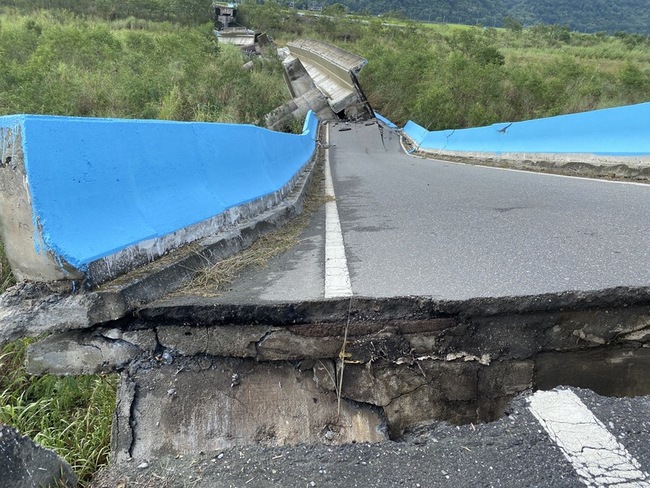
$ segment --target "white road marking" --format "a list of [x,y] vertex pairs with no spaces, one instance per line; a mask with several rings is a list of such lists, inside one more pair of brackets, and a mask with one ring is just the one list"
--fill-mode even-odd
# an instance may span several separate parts
[[343,238],[335,196],[330,166],[329,149],[329,124],[326,131],[325,168],[325,194],[332,199],[326,203],[325,264],[325,278],[324,297],[328,298],[353,296]]
[[648,188],[650,188],[650,184],[646,183],[630,181],[609,180],[607,179],[590,177],[566,175],[553,173],[549,173],[538,171],[509,168],[497,167],[478,164],[466,163],[441,159],[436,159],[411,155],[411,156],[422,159],[426,159],[442,163],[469,166],[473,166],[491,170],[515,172],[541,176],[582,180],[611,184],[641,186]]
[[[642,186],[650,188],[650,184],[641,182],[610,180],[600,178],[593,178],[581,176],[575,176],[552,173],[547,173],[539,171],[527,170],[511,168],[496,167],[478,164],[466,163],[455,161],[449,161],[444,159],[440,159],[420,156],[408,152],[403,142],[403,138],[401,135],[400,140],[401,146],[405,154],[418,159],[426,159],[442,163],[469,166],[474,166],[494,170],[507,171],[545,176],[583,180],[596,181],[604,183],[629,185],[638,186]],[[419,149],[419,145],[415,146]],[[423,152],[427,152],[426,148]]]
[[625,448],[605,427],[571,390],[556,390],[554,391],[538,391],[528,401],[530,410],[544,428],[553,441],[559,446],[565,456],[571,463],[583,483],[590,487],[599,487],[616,486],[617,488],[650,487],[650,476],[642,470],[638,461],[627,452]]

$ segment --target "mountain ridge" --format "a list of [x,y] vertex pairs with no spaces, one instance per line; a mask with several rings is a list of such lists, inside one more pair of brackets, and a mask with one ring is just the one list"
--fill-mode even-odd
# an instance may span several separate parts
[[327,0],[326,5],[337,3],[344,5],[350,12],[363,12],[375,15],[390,13],[401,13],[411,19],[423,21],[456,23],[474,25],[478,24],[488,27],[502,27],[507,16],[525,26],[530,26],[538,24],[562,25],[579,32],[604,32],[610,34],[622,32],[650,35],[650,3],[646,0],[592,0],[579,3],[569,0],[376,0]]

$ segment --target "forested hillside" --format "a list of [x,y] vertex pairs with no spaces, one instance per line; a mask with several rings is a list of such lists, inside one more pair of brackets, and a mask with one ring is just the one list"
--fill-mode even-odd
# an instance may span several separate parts
[[326,0],[325,4],[339,3],[344,5],[351,11],[363,11],[375,14],[390,13],[401,13],[409,18],[426,21],[460,23],[472,25],[479,24],[486,26],[502,26],[505,17],[510,17],[527,26],[543,23],[567,25],[573,30],[581,32],[603,32],[614,33],[618,31],[635,33],[650,34],[650,2],[645,0],[481,0]]
[[646,0],[594,0],[584,1],[556,0],[503,0],[508,14],[526,26],[540,23],[568,25],[572,30],[583,32],[597,32],[602,31],[613,33],[620,31],[646,34],[650,34],[650,3]]
[[[572,30],[580,32],[605,32],[609,33],[624,32],[650,35],[650,2],[646,0],[431,0],[277,0],[277,3],[304,9],[317,6],[330,6],[338,3],[346,7],[347,11],[376,15],[390,15],[431,22],[446,23],[455,23],[493,27],[503,26],[507,17],[525,26],[544,24],[568,26]],[[13,7],[25,11],[32,11],[36,8],[62,8],[77,13],[100,16],[107,19],[134,17],[148,20],[177,22],[186,24],[199,23],[208,18],[212,0],[0,0],[0,6]],[[239,3],[260,4],[266,1],[273,4],[276,0],[239,0]]]
[[[369,13],[374,15],[389,14],[401,16],[424,21],[475,24],[479,23],[490,26],[500,25],[507,14],[502,0],[337,0],[337,2],[347,7],[349,11]],[[331,3],[336,0],[329,0],[325,3]]]

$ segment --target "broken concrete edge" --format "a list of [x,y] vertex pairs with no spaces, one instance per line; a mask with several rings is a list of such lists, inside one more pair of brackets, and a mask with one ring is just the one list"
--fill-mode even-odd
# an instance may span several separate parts
[[27,436],[23,436],[15,428],[0,424],[0,467],[0,485],[5,487],[20,488],[44,487],[51,488],[72,488],[77,486],[77,478],[71,466],[54,452],[37,444]]
[[[515,397],[508,407],[508,416],[490,426],[470,425],[459,427],[447,425],[442,422],[432,422],[412,430],[398,443],[389,442],[382,445],[371,446],[364,444],[336,447],[328,444],[308,446],[270,446],[266,443],[245,447],[240,446],[221,449],[204,449],[198,452],[163,455],[155,458],[134,458],[124,462],[115,460],[92,481],[95,488],[114,488],[126,480],[129,487],[150,486],[153,480],[158,480],[161,487],[170,488],[202,487],[229,486],[248,486],[247,481],[252,480],[252,486],[291,486],[310,485],[305,473],[314,474],[315,486],[336,486],[341,473],[364,486],[398,486],[413,473],[413,459],[425,459],[417,455],[428,445],[430,456],[437,456],[443,444],[450,442],[461,452],[470,448],[454,442],[461,437],[474,443],[473,451],[476,459],[481,459],[480,454],[476,454],[476,447],[484,443],[490,449],[494,449],[495,434],[502,431],[507,438],[515,421],[523,421],[533,396],[527,392]],[[380,469],[387,470],[400,468],[394,461],[405,463],[400,476],[393,476],[392,483],[382,482],[381,474],[370,479],[377,480],[370,483],[365,475],[350,475],[350,466],[363,465],[366,473]],[[606,404],[607,400],[583,389],[568,387],[558,387],[553,392],[575,391],[583,400],[587,396],[595,399],[596,404]],[[444,482],[436,483],[424,481],[423,486],[443,486]],[[450,462],[442,457],[439,466],[444,468]],[[395,459],[395,453],[405,451],[400,461]],[[538,423],[534,422],[531,436],[536,435]],[[318,479],[321,474],[331,473],[332,477],[321,476],[324,481]],[[505,480],[505,486],[515,486],[512,482]],[[261,471],[270,473],[260,477]],[[479,481],[474,486],[481,486]]]
[[186,356],[175,355],[166,350],[154,356],[133,361],[121,373],[112,437],[112,462],[190,454],[245,445],[279,446],[312,443],[336,444],[396,440],[422,425],[437,422],[457,424],[495,421],[503,415],[513,398],[522,393],[564,385],[590,388],[600,394],[620,396],[650,394],[650,380],[645,372],[650,364],[650,348],[612,348],[558,353],[541,353],[531,359],[494,361],[489,364],[467,359],[420,359],[414,364],[393,362],[385,359],[363,362],[350,358],[344,361],[335,359],[264,361],[258,359],[206,355]]
[[257,238],[280,227],[301,213],[307,189],[320,154],[319,148],[297,176],[294,187],[276,206],[265,211],[236,226],[173,251],[156,260],[100,286],[93,291],[69,290],[69,283],[54,282],[46,283],[20,282],[0,296],[0,345],[24,337],[32,337],[69,330],[87,328],[100,323],[117,320],[138,308],[159,298],[177,289],[189,281],[195,273],[250,246]]
[[320,62],[325,62],[333,67],[328,69],[329,72],[336,70],[335,76],[348,84],[350,89],[354,89],[350,80],[345,79],[349,72],[358,73],[368,62],[365,58],[322,41],[302,38],[287,43],[287,47],[292,54],[299,58],[299,53],[310,55]]
[[[111,461],[117,463],[139,459],[155,459],[168,454],[185,454],[210,451],[237,446],[255,444],[267,446],[292,445],[319,442],[332,445],[359,442],[372,443],[388,440],[386,421],[381,408],[338,397],[334,391],[321,387],[310,368],[301,368],[285,362],[261,363],[245,358],[180,358],[150,367],[139,365],[121,375],[118,393],[118,406],[113,425],[111,444]],[[201,402],[197,401],[196,391],[201,391]]]
[[[649,290],[631,292],[619,289],[606,292],[559,297],[559,306],[552,299],[522,312],[521,302],[482,313],[478,303],[443,307],[413,297],[386,301],[349,299],[284,306],[225,307],[213,302],[193,308],[185,298],[141,310],[123,319],[84,330],[53,335],[28,347],[27,368],[30,373],[67,375],[120,372],[121,377],[114,425],[112,450],[114,462],[227,448],[235,445],[370,442],[401,438],[404,433],[423,424],[442,420],[456,424],[499,419],[516,394],[563,385],[586,387],[605,395],[650,394],[650,309]],[[613,298],[629,295],[633,298],[619,302]]]
[[[286,70],[286,63],[298,60],[302,69],[313,82],[317,88],[325,97],[333,113],[351,120],[363,120],[373,116],[373,112],[355,75],[367,64],[367,60],[357,55],[320,41],[305,39],[300,39],[286,44],[289,52],[283,63]],[[289,75],[285,77],[288,82],[291,91],[298,93],[306,88],[303,83],[295,80]]]
[[501,153],[461,151],[450,151],[426,149],[421,148],[405,133],[400,131],[403,140],[408,147],[407,153],[429,159],[435,159],[475,165],[561,175],[603,179],[609,179],[644,182],[650,182],[650,157],[630,156],[606,156],[590,154],[528,153]]
[[537,307],[521,307],[525,300],[515,306],[496,308],[480,308],[479,303],[455,302],[449,306],[420,299],[362,300],[328,301],[286,305],[226,306],[211,302],[190,304],[177,300],[151,308],[141,309],[123,320],[96,325],[92,328],[56,334],[31,346],[28,353],[28,370],[35,374],[88,374],[121,371],[134,362],[153,358],[198,356],[252,358],[258,361],[293,361],[337,359],[345,348],[346,361],[362,364],[381,360],[396,364],[415,364],[422,361],[471,362],[488,365],[496,361],[529,360],[544,352],[570,352],[607,347],[633,350],[648,347],[650,343],[650,298],[648,288],[627,300],[610,298],[625,295],[623,288],[587,295],[556,296],[557,302],[550,295]]
[[621,309],[650,305],[650,287],[618,287],[589,291],[570,291],[522,296],[492,297],[480,297],[462,300],[442,300],[427,296],[413,296],[376,298],[358,296],[343,298],[296,302],[223,303],[210,298],[188,296],[161,300],[139,308],[134,315],[142,320],[154,320],[173,325],[185,321],[190,312],[194,323],[207,326],[257,324],[272,323],[278,325],[294,325],[342,322],[350,319],[351,323],[372,320],[380,321],[395,320],[410,321],[452,317],[456,316],[462,319],[480,316],[485,317],[545,312],[560,313],[593,308],[608,309]]

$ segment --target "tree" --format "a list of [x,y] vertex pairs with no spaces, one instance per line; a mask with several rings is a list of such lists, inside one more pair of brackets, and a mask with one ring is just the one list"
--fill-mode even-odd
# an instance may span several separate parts
[[509,16],[506,16],[503,22],[504,27],[509,30],[516,33],[520,33],[523,29],[521,22],[514,18]]
[[325,15],[337,16],[337,17],[345,15],[346,11],[346,7],[343,5],[339,3],[334,3],[334,4],[327,6],[323,8],[322,13]]

